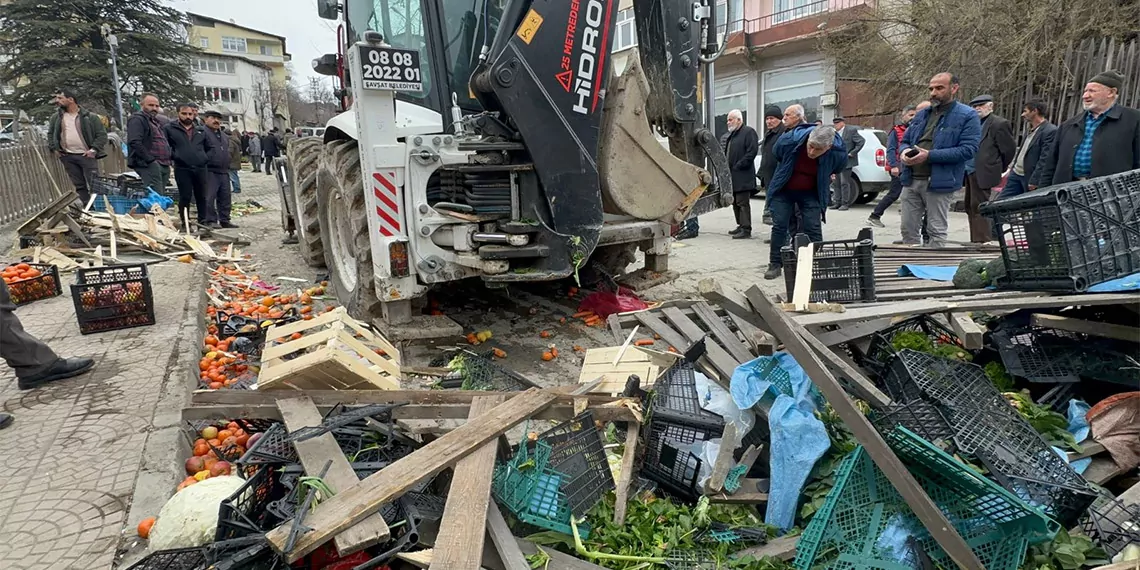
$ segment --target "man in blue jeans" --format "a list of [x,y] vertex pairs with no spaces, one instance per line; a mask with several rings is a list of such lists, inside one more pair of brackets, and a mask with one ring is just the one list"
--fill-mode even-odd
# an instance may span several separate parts
[[782,135],[776,143],[774,150],[777,166],[768,195],[773,222],[770,249],[770,263],[763,277],[770,280],[778,278],[782,272],[781,249],[787,240],[789,227],[798,205],[802,216],[802,231],[814,242],[823,241],[822,228],[832,177],[843,171],[847,162],[847,153],[842,140],[833,127],[800,124]]

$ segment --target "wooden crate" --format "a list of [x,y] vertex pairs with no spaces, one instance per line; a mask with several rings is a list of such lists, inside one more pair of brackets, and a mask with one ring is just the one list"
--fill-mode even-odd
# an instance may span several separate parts
[[614,361],[622,347],[595,348],[587,350],[579,380],[579,384],[587,384],[601,378],[602,383],[590,390],[591,394],[619,394],[624,391],[627,379],[632,374],[639,375],[641,389],[651,390],[658,376],[680,359],[681,355],[653,350],[641,347],[628,346],[615,366]]
[[[300,338],[264,348],[258,381],[258,390],[292,389],[297,390],[395,390],[401,387],[400,351],[383,337],[373,332],[348,315],[343,306],[309,321],[299,321],[283,326],[270,326],[266,337],[270,340],[289,336],[299,332],[305,334]],[[377,354],[376,349],[382,350],[385,354]],[[361,358],[372,364],[364,365]]]

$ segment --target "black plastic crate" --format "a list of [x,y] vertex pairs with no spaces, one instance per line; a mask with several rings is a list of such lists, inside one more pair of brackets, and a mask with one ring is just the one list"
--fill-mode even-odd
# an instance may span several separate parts
[[[839,303],[865,301],[875,301],[874,251],[873,236],[870,228],[862,228],[855,240],[822,241],[814,243],[813,272],[810,301]],[[785,282],[787,299],[789,303],[793,297],[796,274],[797,253],[799,248],[811,243],[805,234],[799,234],[794,238],[792,246],[784,246],[781,250],[781,260]]]
[[1129,356],[1135,354],[1133,346],[1125,342],[1043,327],[1026,326],[1001,328],[993,333],[992,337],[1003,364],[1010,374],[1037,383],[1076,383],[1083,377],[1135,387],[1140,380],[1140,373],[1129,360]]
[[1140,169],[1129,172],[1053,186],[1008,199],[982,204],[981,213],[992,220],[997,234],[1007,274],[997,280],[998,286],[1025,290],[1084,291],[1091,286],[1140,271]]
[[285,493],[284,487],[280,484],[278,471],[271,467],[263,466],[252,476],[232,495],[221,503],[219,510],[218,524],[214,541],[222,541],[267,532],[282,521],[274,516],[267,507],[270,503],[282,497]]
[[873,377],[880,377],[897,352],[893,347],[893,341],[896,334],[904,332],[916,332],[924,334],[936,345],[944,345],[948,344],[963,348],[963,343],[953,331],[928,315],[919,315],[901,321],[877,333],[873,334],[868,348],[862,359],[861,365],[872,373]]
[[697,425],[656,419],[650,422],[645,445],[645,456],[642,471],[643,476],[655,482],[664,490],[670,494],[685,500],[696,500],[701,494],[697,486],[702,460],[687,450],[691,444],[721,437],[723,433],[723,426]]
[[695,369],[691,363],[681,360],[669,368],[658,379],[654,386],[654,391],[650,409],[650,418],[658,418],[669,421],[673,420],[701,424],[717,427],[723,431],[724,420],[718,415],[703,409],[700,404],[700,397],[696,390]]
[[913,385],[905,389],[905,398],[891,394],[892,398],[907,403],[915,402],[914,395],[939,407],[954,433],[953,440],[957,452],[975,457],[987,468],[998,483],[1030,504],[1041,508],[1052,517],[1066,526],[1074,525],[1095,498],[1095,492],[1016,411],[995,387],[980,366],[903,349],[891,366],[888,385]]
[[152,290],[146,265],[124,265],[98,268],[82,268],[77,270],[76,283],[70,286],[81,335],[156,324]]
[[209,566],[208,549],[201,547],[176,549],[153,552],[131,566],[126,570],[204,570]]
[[1104,549],[1110,558],[1115,556],[1131,543],[1140,543],[1140,504],[1126,505],[1118,499],[1102,497],[1089,510],[1083,525],[1085,533]]
[[615,487],[612,475],[592,413],[587,411],[539,435],[537,439],[546,442],[552,447],[548,467],[565,477],[561,488],[571,512],[576,516],[583,516],[609,491]]
[[6,281],[11,302],[18,306],[27,304],[37,300],[51,298],[62,294],[62,285],[60,281],[58,267],[51,264],[28,263],[24,264],[15,263],[9,265],[9,268],[27,264],[28,269],[34,269],[40,274],[34,277],[24,278],[15,277],[12,281]]
[[877,430],[885,436],[899,426],[905,427],[927,441],[944,450],[954,448],[953,438],[956,432],[950,425],[945,416],[937,405],[923,400],[919,399],[909,402],[896,402],[874,412],[873,422]]
[[[189,420],[183,423],[183,433],[192,448],[195,442],[201,438],[201,431],[207,427],[215,427],[223,431],[231,421]],[[235,444],[228,445],[210,446],[218,458],[238,466],[238,474],[243,476],[247,474],[239,463],[240,459],[246,454]],[[278,423],[271,420],[259,419],[237,419],[232,421],[240,426],[242,430],[251,436],[262,432]]]

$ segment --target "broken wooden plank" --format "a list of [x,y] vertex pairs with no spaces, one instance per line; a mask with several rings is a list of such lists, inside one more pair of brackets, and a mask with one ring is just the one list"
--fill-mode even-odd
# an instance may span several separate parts
[[545,552],[550,559],[549,570],[606,570],[602,567],[581,559],[563,553],[556,550],[552,547],[541,547],[519,537],[516,541],[524,554],[530,556],[538,553],[540,548]]
[[756,327],[733,313],[729,312],[728,315],[742,335],[745,337],[756,356],[771,356],[776,350],[777,344],[770,334]]
[[[662,310],[663,315],[686,337],[688,341],[685,346],[677,347],[681,351],[708,335],[690,319],[673,306]],[[736,367],[739,363],[733,358],[718,344],[714,340],[708,339],[704,342],[706,346],[706,356],[726,381],[721,383],[727,385],[727,379],[730,379]]]
[[789,561],[795,558],[797,546],[801,535],[794,536],[784,536],[769,540],[766,544],[742,550],[734,553],[733,557],[751,556],[757,559],[770,558],[774,558],[785,561]]
[[633,478],[634,465],[636,457],[639,432],[639,424],[635,422],[628,422],[626,426],[627,431],[619,476],[615,491],[616,496],[614,518],[615,525],[620,526],[624,525],[628,504],[629,488]]
[[973,570],[985,570],[983,566],[971,549],[947,519],[944,513],[929,497],[906,467],[866,417],[859,410],[840,385],[805,341],[811,334],[780,309],[758,287],[754,286],[744,293],[758,317],[773,329],[775,336],[784,343],[786,349],[804,370],[894,487],[930,533],[951,559],[960,566]]
[[952,313],[947,313],[946,317],[951,327],[959,338],[963,343],[963,347],[970,350],[977,350],[983,348],[983,338],[984,332],[980,326],[976,324],[968,314],[957,312]]
[[[950,311],[961,312],[1002,310],[1011,311],[1020,309],[1077,306],[1090,306],[1124,304],[1140,304],[1140,293],[1102,293],[1049,296],[1019,296],[998,298],[951,300],[930,300],[901,303],[888,303],[871,307],[851,307],[844,313],[809,314],[796,316],[794,320],[801,325],[837,324],[904,315],[915,315]],[[1037,295],[1018,292],[1010,292],[1015,295]]]
[[[325,466],[330,465],[324,479],[334,493],[339,493],[357,484],[360,480],[331,432],[293,444],[307,475],[317,476]],[[363,519],[359,523],[340,532],[334,539],[338,552],[345,555],[365,549],[388,539],[391,533],[383,518],[377,513]],[[294,432],[302,428],[319,426],[324,419],[310,399],[303,397],[277,400],[277,405],[281,412],[285,425],[289,432]]]
[[723,321],[707,303],[701,302],[693,305],[692,309],[697,316],[712,333],[714,337],[739,364],[750,361],[753,357],[744,343],[738,339],[736,335],[730,331]]
[[[496,548],[505,570],[527,570],[531,568],[510,529],[497,504],[492,501],[488,506],[487,513],[487,532]],[[479,551],[481,559],[482,547]]]
[[713,503],[730,504],[756,504],[767,503],[769,496],[768,491],[769,481],[760,479],[746,478],[740,480],[740,488],[736,491],[731,493],[725,492],[709,495],[709,501]]
[[846,325],[835,331],[818,332],[815,337],[826,346],[834,346],[862,338],[883,330],[889,327],[893,324],[892,319],[888,318],[884,318],[865,322]]
[[[478,570],[481,563],[486,523],[496,452],[496,443],[491,441],[455,464],[453,477],[435,545],[431,570]],[[474,399],[470,409],[470,418],[475,419],[492,410],[503,401],[503,397],[483,397]]]
[[1119,340],[1136,343],[1140,343],[1140,328],[1121,325],[1090,321],[1057,315],[1034,313],[1031,317],[1031,324],[1037,326]]
[[734,453],[739,444],[739,440],[735,423],[726,422],[721,439],[721,444],[716,458],[714,462],[707,488],[714,493],[719,493],[724,487],[724,483],[729,470],[732,466]]
[[415,485],[437,474],[543,409],[553,404],[558,395],[531,388],[453,431],[445,435],[323,502],[305,518],[304,524],[312,529],[299,537],[291,552],[283,552],[292,522],[288,521],[266,534],[266,538],[277,552],[282,553],[290,564],[309,553],[333,536],[376,512],[384,504],[402,495]]

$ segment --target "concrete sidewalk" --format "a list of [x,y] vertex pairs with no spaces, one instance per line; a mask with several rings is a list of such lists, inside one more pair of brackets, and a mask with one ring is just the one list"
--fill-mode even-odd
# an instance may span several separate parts
[[95,368],[87,374],[28,391],[19,391],[12,370],[0,365],[0,395],[4,410],[17,416],[14,424],[0,433],[0,568],[7,570],[60,569],[105,570],[114,563],[121,536],[132,538],[137,521],[156,513],[181,479],[178,453],[180,412],[194,383],[190,367],[198,359],[205,286],[204,265],[167,262],[150,268],[156,311],[156,325],[80,336],[68,285],[75,281],[72,275],[63,275],[64,295],[23,306],[16,311],[26,329],[49,344],[61,356],[88,356],[96,360]]

